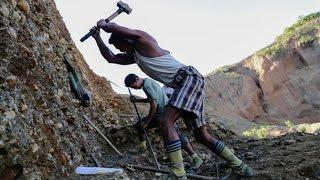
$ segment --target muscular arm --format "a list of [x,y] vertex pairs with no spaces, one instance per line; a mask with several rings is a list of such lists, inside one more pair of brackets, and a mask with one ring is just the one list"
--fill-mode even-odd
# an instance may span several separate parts
[[151,102],[150,100],[150,106],[149,113],[147,117],[148,117],[148,122],[154,118],[156,111],[157,107],[157,103],[156,100],[152,100]]
[[140,30],[131,29],[118,25],[114,23],[99,23],[100,21],[98,23],[98,27],[100,27],[105,31],[109,33],[114,33],[124,37],[125,38],[131,39],[136,41],[140,41],[144,39],[145,38],[150,38],[154,41],[156,42],[157,41],[145,32]]
[[133,40],[135,43],[135,48],[138,52],[147,57],[156,57],[164,55],[168,53],[169,52],[165,51],[159,47],[157,42],[152,36],[145,32],[140,30],[131,29],[118,25],[114,23],[107,23],[103,20],[99,20],[97,24],[98,27],[109,33],[114,33],[124,37],[125,38]]
[[148,99],[150,98],[142,99],[136,99],[131,98],[131,102],[144,102],[144,103],[148,102],[150,105],[149,113],[146,120],[147,122],[146,121],[147,125],[151,119],[152,120],[154,117],[156,112],[157,106],[157,101],[153,99],[153,100]]
[[101,54],[109,63],[113,63],[117,64],[126,65],[135,63],[133,57],[126,54],[117,54],[115,55],[105,44],[101,38],[100,35],[97,35],[95,38],[97,44],[99,48]]

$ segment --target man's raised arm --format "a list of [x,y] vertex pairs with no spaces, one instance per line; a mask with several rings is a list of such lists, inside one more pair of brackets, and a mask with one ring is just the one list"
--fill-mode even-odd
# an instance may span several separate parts
[[120,64],[122,65],[126,65],[135,63],[133,57],[129,55],[125,54],[117,54],[115,55],[106,45],[103,41],[100,35],[100,30],[98,29],[94,35],[93,33],[93,37],[96,41],[98,47],[102,56],[110,63]]
[[118,25],[114,23],[106,23],[105,20],[101,20],[97,22],[97,27],[100,28],[109,33],[115,33],[126,38],[133,39],[131,40],[136,40],[145,36],[148,34],[140,30],[129,29],[129,28]]

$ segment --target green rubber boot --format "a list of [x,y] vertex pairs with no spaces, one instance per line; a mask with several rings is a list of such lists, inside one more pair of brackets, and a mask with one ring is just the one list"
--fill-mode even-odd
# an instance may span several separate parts
[[203,160],[195,153],[191,155],[192,160],[191,167],[189,168],[193,169],[197,169],[203,164]]

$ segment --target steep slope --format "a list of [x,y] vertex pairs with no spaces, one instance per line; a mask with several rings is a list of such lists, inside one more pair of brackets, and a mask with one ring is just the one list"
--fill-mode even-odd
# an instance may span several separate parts
[[310,15],[303,17],[296,23],[285,30],[283,34],[277,37],[274,43],[236,64],[220,68],[210,74],[206,77],[207,89],[206,109],[209,117],[214,116],[213,120],[219,122],[224,121],[230,129],[234,129],[239,132],[253,125],[252,122],[283,125],[285,121],[289,121],[294,124],[319,122],[320,118],[320,38],[320,13],[315,13]]
[[[135,113],[126,96],[117,95],[112,90],[107,80],[96,75],[91,71],[72,41],[53,0],[0,0],[0,121],[0,178],[23,175],[23,179],[46,179],[81,178],[74,174],[75,168],[80,165],[94,166],[94,161],[89,157],[92,153],[105,167],[116,166],[119,161],[154,167],[153,159],[147,154],[133,154],[136,135],[131,126]],[[291,108],[296,108],[298,114],[308,119],[296,120],[306,122],[315,122],[312,118],[317,116],[319,106],[317,93],[319,89],[318,43],[318,35],[304,38],[302,45],[297,39],[291,40],[297,47],[283,47],[278,44],[272,45],[260,54],[253,56],[230,68],[223,69],[223,72],[216,73],[206,79],[208,83],[208,98],[206,102],[208,117],[220,123],[211,123],[211,133],[223,140],[241,158],[246,160],[256,171],[259,178],[293,178],[298,179],[319,178],[319,136],[300,133],[273,139],[258,140],[246,139],[235,139],[235,134],[223,128],[224,122],[233,122],[233,128],[248,127],[252,121],[269,121],[278,122],[281,117],[298,117]],[[64,53],[83,78],[82,83],[92,92],[93,102],[89,108],[83,108],[71,92],[63,57]],[[205,163],[197,173],[204,175],[221,176],[226,174],[225,163],[190,138],[196,149],[205,160]],[[84,120],[84,113],[90,118],[124,154],[124,158],[119,158]],[[290,83],[303,94],[303,102],[293,99],[289,95],[282,97],[282,93],[292,93],[287,86],[278,89],[274,86],[289,83],[293,79],[295,83]],[[271,106],[273,100],[278,100],[271,95],[279,93],[277,97],[294,103],[288,105],[290,113],[284,116],[283,111]],[[290,76],[280,79],[281,81],[267,79],[278,67],[279,62]],[[164,157],[164,152],[160,138],[151,138],[157,147],[158,159],[164,165],[168,163]],[[126,171],[130,177],[140,179],[148,177],[154,178],[156,174],[134,171]],[[317,16],[309,19],[298,26],[301,30],[310,23],[320,23]],[[287,59],[300,57],[304,60],[291,64]],[[300,73],[309,74],[299,78]],[[96,178],[105,179],[105,175]],[[147,108],[139,107],[145,112]],[[270,82],[273,89],[268,88]],[[90,176],[82,179],[95,178]],[[276,72],[282,74],[282,69]]]
[[[95,123],[103,129],[119,123],[118,112],[127,112],[129,107],[127,101],[114,93],[106,79],[96,75],[91,71],[72,41],[53,0],[35,0],[31,1],[25,0],[1,0],[0,5],[0,108],[0,174],[6,170],[13,169],[15,174],[21,171],[26,176],[35,178],[39,177],[62,176],[74,171],[75,167],[81,164],[89,164],[88,154],[98,152],[100,148],[105,148],[104,152],[111,152],[104,144],[105,144],[85,122],[83,117],[84,113]],[[70,89],[66,66],[63,61],[63,53],[67,56],[71,63],[83,78],[82,83],[92,92],[93,104],[88,108],[81,107],[79,101],[75,99]],[[98,153],[99,157],[103,155]]]

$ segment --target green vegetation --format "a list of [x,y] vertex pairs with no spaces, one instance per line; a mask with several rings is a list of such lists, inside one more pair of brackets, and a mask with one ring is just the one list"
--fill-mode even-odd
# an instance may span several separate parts
[[228,76],[226,77],[236,78],[240,78],[240,74],[234,71],[231,71],[230,68],[231,68],[235,65],[226,65],[224,66],[223,66],[219,68],[216,69],[207,75],[208,76],[213,75],[219,73],[224,73]]
[[300,132],[305,133],[307,132],[307,127],[305,126],[300,126],[300,128],[299,126],[297,130]]
[[320,18],[320,12],[318,12],[305,16],[301,16],[296,23],[289,27],[284,30],[283,34],[277,37],[274,43],[267,47],[262,49],[257,53],[260,55],[272,57],[280,55],[283,50],[284,49],[288,46],[291,41],[296,43],[297,47],[302,47],[311,43],[318,39],[319,39],[319,35],[320,25],[319,26]]
[[264,48],[257,53],[260,55],[273,57],[276,56],[280,54],[284,48],[281,44],[275,43],[276,44],[272,44]]
[[214,70],[213,72],[209,73],[210,75],[214,74],[219,73],[227,72],[229,67],[231,67],[231,65],[227,65],[223,66]]
[[286,28],[284,31],[284,33],[276,38],[276,41],[284,43],[287,43],[291,38],[298,37],[302,37],[311,33],[315,30],[317,30],[316,26],[313,24],[309,24],[309,22],[314,20],[320,17],[320,12],[319,12],[304,16],[300,16],[298,21],[290,27]]
[[261,139],[266,138],[268,134],[268,126],[261,126],[258,128],[254,127],[251,129],[244,132],[243,133],[244,136],[249,137],[253,137]]
[[294,124],[294,122],[293,124],[290,120],[286,120],[285,122],[284,120],[284,124],[289,128],[293,128]]
[[235,72],[232,72],[228,73],[229,76],[235,79],[237,79],[241,77],[239,73]]

